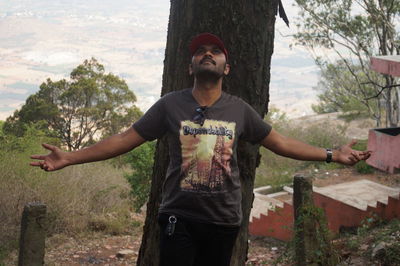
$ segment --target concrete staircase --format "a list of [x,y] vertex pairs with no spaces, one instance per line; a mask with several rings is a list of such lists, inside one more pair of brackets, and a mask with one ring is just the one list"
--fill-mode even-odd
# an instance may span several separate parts
[[[323,187],[314,187],[313,197],[315,205],[324,209],[326,214],[329,228],[332,232],[337,233],[341,230],[347,228],[359,227],[366,218],[372,217],[387,220],[395,218],[400,218],[400,188],[392,188],[367,180],[360,180]],[[267,189],[263,188],[254,191],[255,197],[250,217],[249,232],[253,235],[268,236],[287,241],[292,238],[292,231],[294,219],[292,201],[292,192],[290,188],[285,188],[285,191],[269,194]]]

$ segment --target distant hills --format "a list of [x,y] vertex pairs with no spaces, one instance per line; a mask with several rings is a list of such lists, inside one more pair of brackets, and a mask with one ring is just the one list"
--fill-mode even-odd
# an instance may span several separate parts
[[[54,80],[68,77],[71,70],[85,59],[95,57],[105,66],[106,70],[123,77],[138,97],[138,106],[143,110],[147,110],[158,98],[160,93],[169,9],[169,0],[115,0],[111,1],[101,0],[75,1],[26,0],[8,1],[2,0],[0,6],[0,119],[3,120],[22,104],[29,95],[37,91],[41,83],[49,77]],[[299,48],[289,49],[290,39],[283,37],[277,33],[271,71],[270,91],[272,104],[294,115],[311,114],[310,104],[315,101],[316,92],[311,89],[317,83],[317,68],[307,53]],[[289,31],[281,20],[276,25],[279,32]],[[288,2],[288,13],[293,12]]]

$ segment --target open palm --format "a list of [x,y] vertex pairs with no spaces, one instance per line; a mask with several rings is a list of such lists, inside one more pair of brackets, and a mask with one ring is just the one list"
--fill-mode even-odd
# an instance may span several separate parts
[[62,151],[62,150],[55,146],[47,144],[42,144],[43,147],[48,150],[52,152],[46,155],[33,155],[29,158],[38,160],[40,161],[31,162],[30,165],[33,166],[37,166],[46,171],[53,171],[61,169],[68,165],[67,154],[67,153]]
[[348,165],[353,165],[362,160],[366,160],[370,157],[371,153],[371,151],[360,151],[352,149],[352,147],[358,142],[354,140],[352,140],[349,144],[345,145],[338,149],[338,153],[336,161],[343,164]]

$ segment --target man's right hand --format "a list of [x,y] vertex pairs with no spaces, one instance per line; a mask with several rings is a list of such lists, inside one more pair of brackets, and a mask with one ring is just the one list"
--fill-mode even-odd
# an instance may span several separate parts
[[69,165],[68,156],[68,152],[65,152],[55,146],[47,144],[42,144],[43,147],[48,150],[52,152],[46,155],[33,155],[29,158],[38,160],[40,161],[31,162],[30,165],[39,167],[44,170],[47,171],[53,171],[61,169]]
[[142,144],[145,140],[131,126],[129,129],[122,133],[111,136],[89,147],[71,152],[65,152],[57,147],[47,144],[42,144],[45,149],[52,151],[46,155],[32,155],[30,158],[40,160],[29,164],[32,166],[37,166],[46,171],[53,171],[58,170],[70,165],[105,160],[120,155],[129,151]]

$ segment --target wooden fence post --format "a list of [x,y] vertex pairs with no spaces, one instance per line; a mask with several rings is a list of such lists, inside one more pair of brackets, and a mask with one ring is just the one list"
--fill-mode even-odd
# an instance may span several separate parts
[[22,215],[19,251],[19,255],[18,266],[38,266],[44,265],[45,243],[45,227],[46,209],[46,205],[36,202],[34,203],[29,203],[25,205],[24,210]]
[[297,266],[322,265],[326,266],[337,265],[338,261],[338,257],[331,245],[325,215],[322,209],[315,206],[313,200],[312,177],[298,174],[294,178],[293,198],[294,214],[295,219],[294,224],[295,261]]

